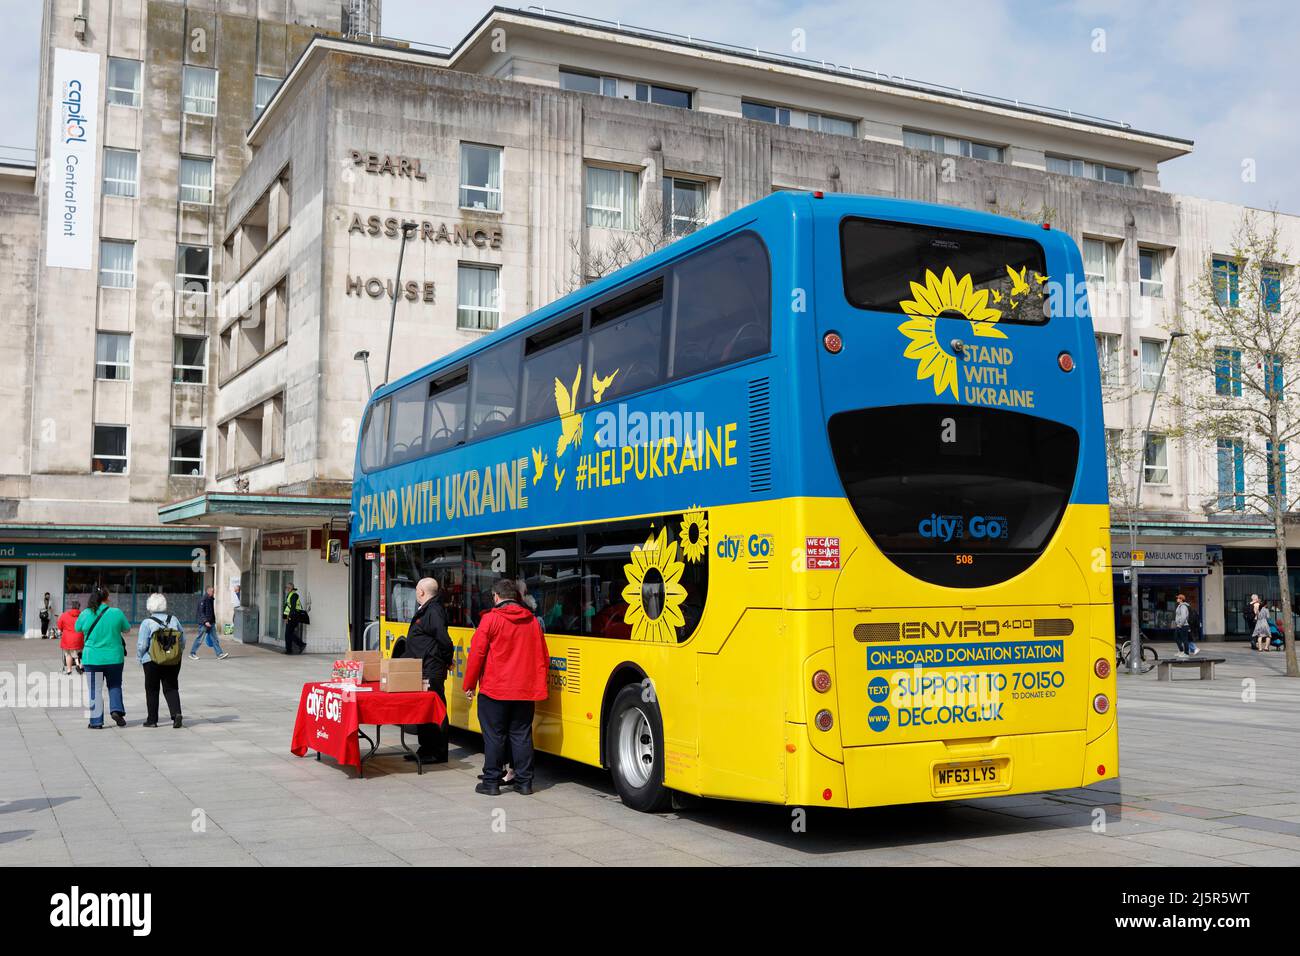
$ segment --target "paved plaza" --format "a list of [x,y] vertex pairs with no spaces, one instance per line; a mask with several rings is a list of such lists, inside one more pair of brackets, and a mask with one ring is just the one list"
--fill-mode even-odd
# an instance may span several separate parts
[[[143,681],[138,666],[127,664],[127,727],[89,731],[81,707],[3,706],[0,718],[0,866],[27,865],[779,865],[1028,866],[1300,865],[1300,681],[1282,678],[1283,654],[1254,654],[1242,645],[1206,645],[1207,653],[1228,658],[1216,681],[1157,682],[1154,675],[1120,679],[1121,778],[1092,788],[949,804],[853,811],[810,810],[799,833],[791,809],[696,800],[670,814],[649,817],[621,806],[606,773],[552,757],[540,756],[536,795],[479,796],[472,791],[483,760],[477,735],[455,733],[450,762],[419,775],[398,756],[374,758],[364,780],[330,762],[292,757],[288,748],[301,683],[327,673],[330,661],[320,655],[286,658],[259,647],[229,644],[230,660],[185,660],[180,679],[186,726],[144,729]],[[54,641],[0,641],[0,673],[58,673]]]

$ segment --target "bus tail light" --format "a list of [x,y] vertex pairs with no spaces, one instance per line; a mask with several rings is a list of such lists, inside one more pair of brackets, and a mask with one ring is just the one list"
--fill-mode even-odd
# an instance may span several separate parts
[[1063,372],[1069,373],[1074,369],[1075,363],[1071,354],[1067,351],[1062,351],[1058,356],[1058,365]]
[[1094,711],[1099,714],[1106,714],[1110,708],[1110,702],[1108,698],[1105,694],[1097,694],[1093,699],[1092,704]]
[[842,351],[843,345],[842,337],[836,331],[829,331],[824,336],[823,340],[824,346],[829,353],[834,354],[838,354]]
[[1098,658],[1094,664],[1094,671],[1097,677],[1101,679],[1105,679],[1109,677],[1111,672],[1111,664],[1109,660],[1105,658]]
[[829,691],[832,685],[832,681],[829,673],[825,670],[817,670],[812,677],[812,687],[819,693],[825,693]]
[[833,716],[829,710],[823,709],[816,714],[815,723],[818,729],[824,732],[829,731],[833,726],[834,721]]

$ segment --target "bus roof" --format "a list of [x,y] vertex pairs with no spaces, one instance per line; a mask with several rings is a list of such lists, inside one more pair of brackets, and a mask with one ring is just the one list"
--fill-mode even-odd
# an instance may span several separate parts
[[[802,212],[812,214],[814,193],[782,190],[754,202],[602,278],[540,308],[375,390],[366,405],[377,402],[411,383],[458,364],[498,342],[518,334],[526,334],[535,327],[564,314],[578,309],[642,274],[651,271],[748,224],[761,217],[785,211],[792,215]],[[820,193],[815,197],[826,204],[820,208],[826,215],[875,214],[888,218],[940,222],[951,227],[1041,238],[1041,226],[1019,219],[952,206],[887,197]]]

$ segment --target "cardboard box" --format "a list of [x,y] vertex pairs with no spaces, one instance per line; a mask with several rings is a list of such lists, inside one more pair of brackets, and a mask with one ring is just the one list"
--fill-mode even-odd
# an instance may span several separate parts
[[423,690],[422,661],[413,659],[389,659],[381,661],[380,690],[387,692],[417,692]]
[[381,674],[380,666],[382,659],[382,651],[377,650],[362,650],[350,652],[349,656],[353,659],[362,662],[364,669],[362,678],[363,682],[376,682],[380,680]]

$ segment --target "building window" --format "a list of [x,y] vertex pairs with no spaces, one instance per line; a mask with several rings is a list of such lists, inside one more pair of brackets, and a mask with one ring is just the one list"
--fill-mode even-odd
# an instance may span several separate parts
[[664,87],[652,84],[637,83],[635,93],[637,101],[669,106],[686,109],[690,109],[692,104],[692,94],[686,91]]
[[1142,340],[1141,345],[1141,388],[1150,391],[1155,390],[1158,384],[1162,368],[1164,354],[1162,341]]
[[1145,447],[1144,458],[1144,479],[1147,484],[1164,485],[1169,483],[1169,474],[1166,437],[1162,435],[1148,435]]
[[1150,249],[1139,249],[1140,280],[1140,295],[1146,297],[1163,298],[1164,286],[1162,270],[1164,255],[1162,251]]
[[1134,170],[1111,166],[1076,158],[1047,155],[1046,160],[1047,170],[1050,172],[1130,186],[1134,184]]
[[1281,355],[1265,353],[1263,362],[1268,374],[1266,382],[1266,396],[1281,399],[1285,399],[1284,359]]
[[1100,239],[1084,238],[1082,244],[1085,278],[1086,282],[1104,285],[1117,280],[1117,264],[1119,243]]
[[856,136],[856,123],[851,120],[810,112],[807,116],[807,125],[810,130],[836,135],[852,137]]
[[138,108],[141,104],[141,62],[137,60],[114,58],[109,58],[107,72],[107,101],[109,105],[117,105]]
[[502,207],[501,173],[502,151],[501,147],[462,143],[459,205],[463,208],[492,211],[500,211]]
[[99,283],[100,287],[129,289],[134,287],[135,282],[134,263],[134,243],[114,240],[101,240],[100,249]]
[[174,336],[173,383],[204,384],[206,379],[207,338],[199,336]]
[[1238,263],[1227,258],[1212,258],[1212,272],[1215,301],[1220,307],[1236,308],[1239,304],[1239,270]]
[[1102,386],[1115,386],[1120,384],[1120,358],[1121,336],[1117,334],[1097,333],[1096,338],[1097,354]]
[[560,74],[561,88],[567,90],[591,93],[611,97],[618,97],[618,82],[616,78],[607,76],[598,76],[561,69]]
[[177,286],[184,293],[200,294],[207,295],[210,284],[210,247],[182,245],[177,248]]
[[213,201],[213,159],[182,157],[180,167],[180,202],[185,203],[211,205]]
[[185,65],[183,69],[182,87],[183,113],[207,116],[215,116],[216,109],[217,73],[212,69]]
[[203,444],[204,430],[200,428],[187,428],[172,428],[170,475],[176,476],[203,476]]
[[1219,347],[1214,349],[1214,374],[1216,395],[1228,397],[1240,397],[1242,393],[1242,373],[1241,360],[1242,354],[1240,350]]
[[1281,496],[1284,502],[1287,496],[1286,453],[1286,444],[1280,442],[1275,453],[1272,442],[1266,442],[1267,494],[1271,497],[1275,496],[1277,487],[1274,475],[1274,467],[1280,472],[1280,488]]
[[458,269],[458,300],[457,323],[459,328],[474,330],[491,330],[499,327],[498,289],[499,271],[496,267],[461,264]]
[[1266,266],[1261,269],[1261,301],[1264,311],[1275,314],[1281,312],[1281,272],[1279,267],[1273,266]]
[[1244,446],[1240,439],[1221,439],[1217,439],[1217,486],[1218,490],[1217,511],[1243,510],[1245,505],[1244,490]]
[[944,135],[909,129],[903,129],[904,144],[906,147],[931,151],[951,155],[1002,163],[1004,152],[1002,147]]
[[783,107],[779,107],[748,101],[742,99],[742,114],[744,118],[783,126],[790,126],[790,109]]
[[106,380],[130,380],[130,335],[126,333],[96,332],[96,361],[95,374],[97,379]]
[[688,235],[707,223],[707,185],[702,182],[671,177],[663,178],[664,231],[672,237]]
[[104,151],[103,195],[128,198],[135,198],[138,193],[138,152],[131,150],[113,149],[109,148]]
[[126,473],[128,464],[128,430],[126,426],[118,425],[98,425],[94,424],[92,470],[97,473]]
[[638,201],[639,177],[637,172],[592,166],[586,168],[586,225],[612,229],[635,230],[638,224]]
[[260,117],[262,113],[281,84],[281,79],[274,77],[258,75],[255,79],[254,92],[254,120]]

